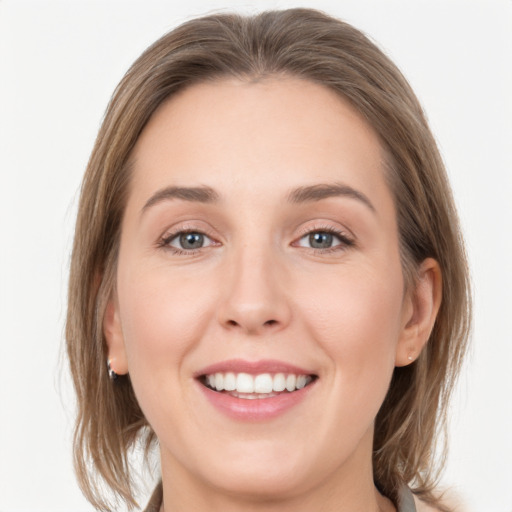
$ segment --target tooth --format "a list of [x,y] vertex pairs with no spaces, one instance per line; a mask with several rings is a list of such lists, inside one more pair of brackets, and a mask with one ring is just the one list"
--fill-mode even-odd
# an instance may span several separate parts
[[242,393],[254,393],[254,379],[251,375],[244,373],[238,373],[236,380],[236,388],[237,392]]
[[260,398],[260,396],[253,393],[239,393],[235,391],[236,392],[232,392],[231,395],[237,398],[251,400]]
[[236,377],[234,373],[229,372],[224,375],[224,389],[228,391],[232,391],[236,389]]
[[296,387],[297,389],[301,389],[305,387],[306,383],[306,377],[305,375],[301,375],[297,377]]
[[274,376],[273,381],[273,391],[278,392],[284,391],[286,388],[286,378],[284,374],[280,373],[279,373]]
[[232,372],[223,373],[219,372],[206,376],[206,384],[213,389],[220,391],[234,391],[245,394],[254,394],[254,397],[261,398],[266,398],[268,394],[275,392],[283,392],[285,389],[290,392],[303,388],[313,380],[309,375],[299,375],[278,373],[273,376],[268,373],[262,374],[255,376],[245,373],[236,374]]
[[215,376],[215,387],[217,391],[222,391],[224,388],[224,377],[222,373],[216,373]]
[[255,377],[254,382],[254,391],[257,393],[271,393],[273,388],[273,382],[271,374],[260,374]]
[[286,379],[286,389],[290,392],[295,391],[296,387],[296,379],[295,375],[291,374],[289,374]]

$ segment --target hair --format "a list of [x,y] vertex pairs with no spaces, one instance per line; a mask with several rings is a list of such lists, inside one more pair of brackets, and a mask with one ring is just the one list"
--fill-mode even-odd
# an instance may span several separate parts
[[313,9],[295,9],[265,12],[252,16],[217,14],[188,21],[159,39],[137,59],[115,90],[98,135],[83,179],[71,262],[66,331],[66,343],[78,404],[74,443],[74,461],[79,483],[88,500],[99,510],[109,510],[109,502],[101,488],[105,482],[117,500],[122,499],[131,507],[135,506],[128,450],[143,439],[148,450],[155,437],[136,400],[129,375],[110,382],[106,369],[107,349],[102,327],[106,305],[115,286],[122,217],[130,186],[130,155],[141,132],[156,109],[166,100],[190,85],[230,77],[249,82],[270,77],[289,76],[321,84],[347,100],[377,133],[387,157],[385,171],[396,205],[402,264],[406,287],[414,284],[416,269],[425,258],[432,257],[440,264],[443,282],[441,306],[428,343],[415,363],[394,370],[389,390],[376,419],[373,455],[374,481],[381,492],[396,502],[399,485],[408,482],[419,497],[445,511],[435,493],[442,457],[435,457],[440,435],[444,430],[448,400],[465,352],[470,329],[471,300],[467,263],[456,210],[444,166],[421,106],[403,75],[384,53],[362,33],[350,25]]

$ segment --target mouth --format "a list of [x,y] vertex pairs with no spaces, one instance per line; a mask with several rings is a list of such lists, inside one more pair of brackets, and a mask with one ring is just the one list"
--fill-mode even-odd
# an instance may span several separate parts
[[264,422],[272,420],[299,406],[303,403],[309,403],[307,397],[313,393],[313,388],[318,388],[315,384],[319,379],[319,375],[306,369],[276,360],[249,361],[240,359],[234,359],[213,364],[197,372],[194,376],[205,399],[221,414],[237,421],[247,422]]
[[286,394],[292,394],[312,384],[317,378],[315,374],[278,372],[276,373],[261,373],[253,374],[245,372],[235,372],[231,371],[225,372],[218,371],[203,374],[198,377],[199,382],[205,387],[218,393],[228,395],[234,398],[250,400],[258,400],[271,398]]

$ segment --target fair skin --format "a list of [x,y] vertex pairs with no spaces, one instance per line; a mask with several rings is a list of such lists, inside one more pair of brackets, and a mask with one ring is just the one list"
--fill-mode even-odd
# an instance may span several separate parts
[[[322,86],[291,78],[278,78],[249,83],[228,79],[192,86],[162,105],[144,129],[133,152],[133,176],[122,227],[116,289],[107,308],[104,326],[112,366],[118,374],[129,373],[139,404],[160,442],[165,511],[324,511],[349,512],[393,511],[396,507],[374,487],[371,456],[375,417],[386,393],[394,367],[409,364],[421,351],[434,322],[440,299],[440,275],[437,263],[429,259],[421,264],[417,286],[404,292],[394,201],[383,172],[383,152],[376,134],[346,102]],[[204,370],[214,364],[220,374],[222,369],[273,376],[283,370],[275,364],[297,368],[309,378],[305,389],[264,394],[251,401],[244,393],[210,390]]]

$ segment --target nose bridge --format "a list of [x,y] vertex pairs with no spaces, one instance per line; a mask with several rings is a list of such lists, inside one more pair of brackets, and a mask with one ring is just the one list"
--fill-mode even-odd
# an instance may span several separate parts
[[282,328],[290,321],[290,310],[282,281],[284,277],[277,252],[268,244],[258,244],[245,242],[240,248],[234,250],[226,264],[229,268],[223,302],[219,307],[219,319],[224,327],[243,331],[249,334],[258,334]]

